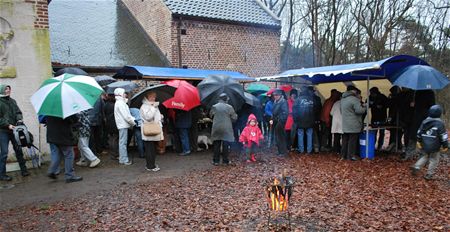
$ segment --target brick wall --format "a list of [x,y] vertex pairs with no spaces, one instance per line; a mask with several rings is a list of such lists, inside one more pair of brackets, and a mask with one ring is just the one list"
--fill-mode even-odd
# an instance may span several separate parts
[[35,11],[35,15],[34,28],[39,29],[47,29],[49,28],[48,17],[48,5],[47,0],[25,0],[26,4],[27,3],[33,4],[33,8]]
[[171,38],[171,28],[172,18],[171,13],[161,0],[120,0],[127,8],[134,17],[136,21],[140,24],[142,28],[167,58],[169,60],[171,60],[172,54],[170,36]]
[[[181,28],[186,29],[186,35],[181,35],[182,65],[191,68],[222,70],[238,71],[252,77],[263,76],[278,74],[280,70],[280,31],[273,29],[267,29],[248,26],[192,20],[183,20]],[[177,40],[179,22],[177,19],[173,19],[171,13],[161,0],[120,0],[127,8],[149,36],[171,63],[175,67],[179,65],[178,56],[178,38]]]
[[[263,76],[278,74],[280,69],[280,50],[279,48],[280,34],[279,30],[259,28],[256,27],[237,25],[188,20],[183,20],[182,24],[182,28],[186,29],[186,35],[181,35],[182,65],[186,65],[191,68],[222,70],[238,71],[252,77]],[[177,21],[172,22],[172,57],[171,62],[174,66],[178,64]]]

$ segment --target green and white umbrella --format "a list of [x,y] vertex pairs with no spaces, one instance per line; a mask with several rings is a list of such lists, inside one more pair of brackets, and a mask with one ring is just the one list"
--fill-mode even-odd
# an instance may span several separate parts
[[67,74],[65,74],[45,80],[39,89],[31,96],[31,102],[38,115],[43,115],[59,117],[63,119],[79,112],[92,108],[95,103],[103,91],[103,90],[97,83],[94,78],[87,76]]

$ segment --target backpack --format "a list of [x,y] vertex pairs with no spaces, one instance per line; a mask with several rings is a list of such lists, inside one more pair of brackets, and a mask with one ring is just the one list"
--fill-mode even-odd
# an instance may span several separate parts
[[423,150],[428,153],[431,153],[439,151],[440,149],[441,144],[440,139],[439,129],[436,125],[436,122],[431,120],[423,124],[421,129],[419,132],[420,138],[421,136]]
[[33,146],[34,148],[33,141],[33,137],[31,133],[30,133],[25,125],[17,125],[13,130],[13,132],[14,138],[17,144],[21,147],[27,147],[29,148]]

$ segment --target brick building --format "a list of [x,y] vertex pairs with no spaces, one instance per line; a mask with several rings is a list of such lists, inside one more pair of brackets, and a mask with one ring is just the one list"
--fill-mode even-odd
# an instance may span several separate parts
[[119,0],[119,4],[123,4],[130,14],[138,23],[140,27],[157,46],[160,53],[165,56],[172,66],[205,69],[238,71],[252,77],[272,75],[279,73],[280,65],[280,20],[258,0],[213,0],[209,1],[199,0],[186,1],[182,0]]

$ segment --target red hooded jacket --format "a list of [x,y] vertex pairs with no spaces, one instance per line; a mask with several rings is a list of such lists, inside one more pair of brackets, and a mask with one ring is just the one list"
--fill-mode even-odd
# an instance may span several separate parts
[[259,145],[259,140],[264,139],[264,138],[260,129],[257,124],[257,123],[253,126],[250,125],[250,121],[253,120],[256,122],[257,122],[257,120],[254,114],[250,114],[247,121],[247,125],[243,130],[240,136],[239,140],[240,142],[244,142],[248,145],[246,146],[250,146],[251,145],[247,142],[251,141],[254,142]]

